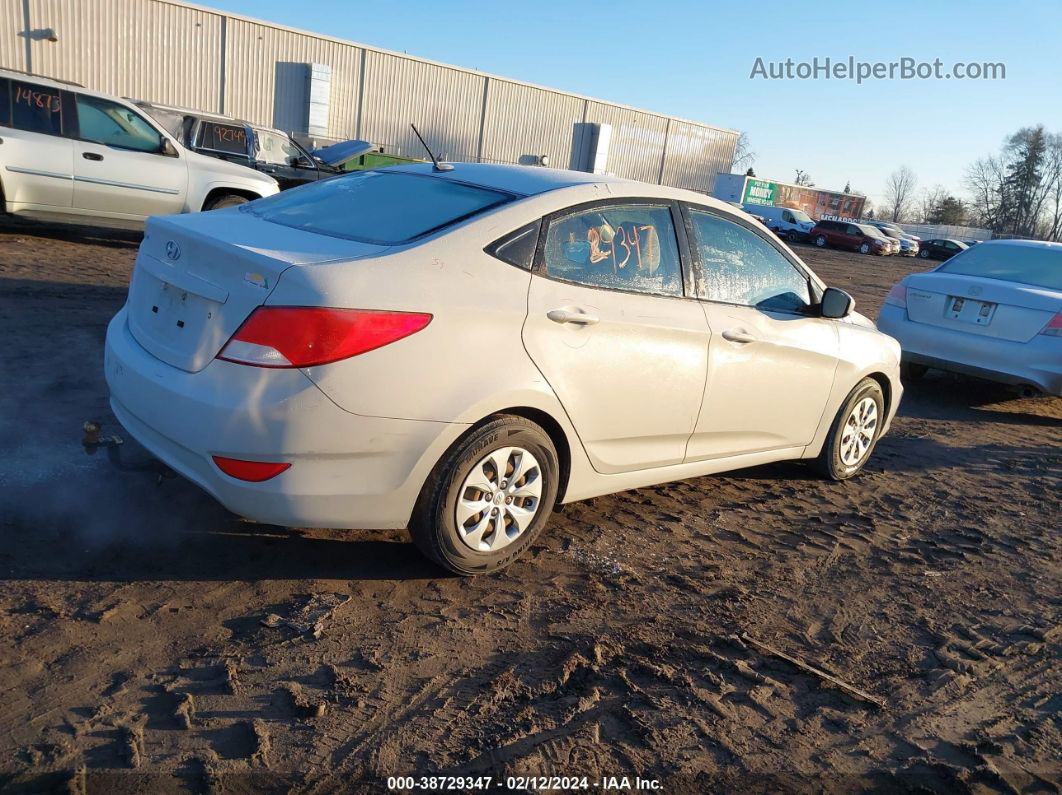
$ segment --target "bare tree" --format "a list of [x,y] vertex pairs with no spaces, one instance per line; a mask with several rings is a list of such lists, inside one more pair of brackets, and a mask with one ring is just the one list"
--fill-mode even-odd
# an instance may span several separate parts
[[736,143],[734,158],[731,170],[734,174],[751,168],[757,156],[751,147],[747,132],[741,132]]
[[917,218],[920,223],[930,223],[929,219],[934,213],[944,199],[948,195],[948,191],[941,185],[939,184],[933,187],[925,189],[922,193],[917,208]]
[[814,183],[811,179],[808,173],[800,169],[796,169],[796,177],[794,183],[795,185],[809,187],[813,187]]
[[893,222],[899,222],[906,218],[912,206],[917,179],[912,170],[907,166],[901,166],[889,176],[884,194],[886,211]]

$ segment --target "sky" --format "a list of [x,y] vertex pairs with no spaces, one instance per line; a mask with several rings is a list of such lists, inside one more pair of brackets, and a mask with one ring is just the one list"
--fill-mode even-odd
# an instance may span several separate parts
[[[962,197],[964,171],[975,159],[997,152],[1007,135],[1035,123],[1062,133],[1062,0],[955,1],[891,0],[887,3],[673,0],[665,3],[586,0],[441,0],[392,0],[386,4],[341,0],[198,0],[201,4],[386,49],[746,132],[756,156],[753,166],[759,177],[792,182],[799,167],[821,188],[841,189],[848,183],[880,205],[889,174],[903,164],[915,171],[919,190],[941,185]],[[956,63],[1003,62],[1007,76],[1001,80],[942,79],[912,80],[763,79],[750,77],[758,57],[765,63],[849,58],[867,62],[942,60],[945,73]]]

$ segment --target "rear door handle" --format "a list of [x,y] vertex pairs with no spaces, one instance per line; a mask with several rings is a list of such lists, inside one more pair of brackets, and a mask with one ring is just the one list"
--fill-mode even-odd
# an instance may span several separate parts
[[101,161],[104,159],[103,155],[91,152],[83,152],[81,156],[85,159],[95,161]]
[[577,310],[561,309],[555,309],[548,312],[547,316],[551,321],[562,324],[569,323],[580,325],[592,325],[599,322],[599,318],[595,315],[581,312]]
[[744,330],[745,329],[729,329],[722,332],[721,336],[728,341],[740,343],[748,343],[755,342],[757,338]]

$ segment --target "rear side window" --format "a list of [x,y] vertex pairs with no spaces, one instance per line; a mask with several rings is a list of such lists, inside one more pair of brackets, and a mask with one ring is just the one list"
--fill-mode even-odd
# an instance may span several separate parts
[[769,242],[741,225],[704,211],[690,210],[690,216],[701,273],[697,296],[709,300],[779,311],[800,311],[811,303],[808,280]]
[[1053,290],[1062,290],[1062,247],[979,244],[961,252],[948,260],[939,268],[940,272],[1004,280],[1043,287]]
[[670,206],[621,204],[612,206],[598,206],[557,218],[550,223],[544,246],[545,273],[551,277],[590,286],[669,296],[683,296],[681,266]]
[[18,129],[34,132],[57,135],[62,135],[64,106],[60,90],[20,81],[11,81],[12,105],[12,126]]
[[6,78],[0,78],[0,125],[5,126],[10,126],[11,112],[10,85],[10,81]]
[[449,179],[394,172],[365,171],[321,181],[248,204],[245,210],[274,223],[321,234],[383,245],[396,245],[408,242],[516,198],[511,194],[462,183]]
[[539,237],[541,222],[536,221],[521,228],[505,236],[488,246],[486,252],[505,262],[527,270],[531,269]]
[[216,151],[232,154],[248,156],[248,142],[245,128],[238,125],[231,125],[212,122],[203,122],[200,129],[198,146]]

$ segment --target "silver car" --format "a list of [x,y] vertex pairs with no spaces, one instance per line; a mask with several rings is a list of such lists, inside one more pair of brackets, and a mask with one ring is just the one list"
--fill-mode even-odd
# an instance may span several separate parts
[[135,439],[237,513],[277,525],[408,529],[425,554],[462,575],[491,571],[511,563],[540,533],[555,505],[653,484],[787,459],[807,459],[832,479],[850,478],[864,466],[900,401],[899,346],[853,310],[852,297],[823,283],[775,235],[747,215],[702,194],[580,172],[479,164],[403,167],[338,176],[229,211],[151,219],[139,253],[126,305],[108,328],[105,367],[113,412]]
[[1033,241],[989,241],[962,251],[930,272],[910,274],[891,290],[880,312],[878,327],[902,344],[905,377],[918,378],[930,367],[972,375],[1062,396],[1062,244]]

